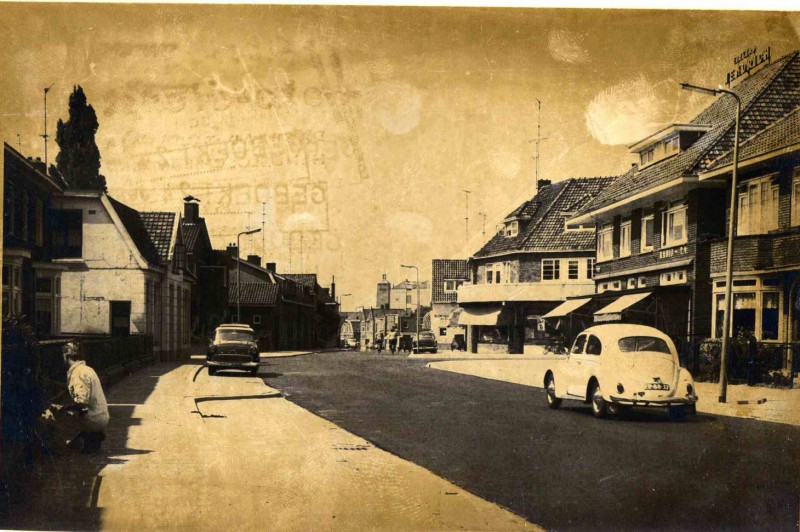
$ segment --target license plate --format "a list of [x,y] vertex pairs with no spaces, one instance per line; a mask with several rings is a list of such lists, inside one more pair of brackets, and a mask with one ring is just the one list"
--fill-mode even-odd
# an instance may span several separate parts
[[645,390],[661,390],[666,391],[670,390],[670,388],[669,384],[659,383],[649,383],[645,385]]

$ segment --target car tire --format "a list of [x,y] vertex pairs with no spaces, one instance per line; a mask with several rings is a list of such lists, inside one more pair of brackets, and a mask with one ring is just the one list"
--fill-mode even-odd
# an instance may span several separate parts
[[556,397],[555,392],[555,388],[554,379],[552,375],[547,378],[545,389],[546,387],[546,400],[547,406],[551,409],[555,409],[559,408],[562,402],[562,399]]
[[592,388],[590,394],[590,401],[594,417],[601,419],[605,417],[608,412],[608,404],[602,396],[602,393],[599,384],[595,384]]
[[630,406],[611,402],[607,402],[607,413],[617,419],[623,419],[627,416],[630,411]]
[[211,376],[215,375],[218,369],[210,367],[208,369],[208,374]]
[[695,416],[697,415],[697,411],[696,402],[695,404],[687,405],[685,408],[686,414],[691,416]]
[[251,376],[256,377],[258,376],[258,369],[260,368],[253,368],[255,369],[251,369],[250,372]]
[[438,351],[439,350],[435,349],[431,352],[434,354],[436,354]]

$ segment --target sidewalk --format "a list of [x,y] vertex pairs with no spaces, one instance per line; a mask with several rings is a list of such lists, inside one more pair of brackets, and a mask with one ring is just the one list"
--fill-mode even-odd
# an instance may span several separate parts
[[[729,385],[727,403],[718,403],[718,383],[695,383],[699,399],[697,405],[698,412],[782,423],[800,426],[800,389],[782,389],[741,385]],[[552,356],[538,356],[512,360],[456,360],[430,363],[426,366],[436,369],[542,388],[546,370],[553,360]],[[738,404],[745,400],[747,404]]]
[[143,369],[108,391],[111,420],[104,448],[96,455],[69,454],[38,464],[27,506],[8,527],[47,529],[186,529],[217,530],[234,528],[244,530],[528,530],[538,528],[515,515],[469,493],[422,468],[372,446],[368,442],[283,399],[261,379],[233,372],[210,376],[197,364],[176,365],[161,364]]

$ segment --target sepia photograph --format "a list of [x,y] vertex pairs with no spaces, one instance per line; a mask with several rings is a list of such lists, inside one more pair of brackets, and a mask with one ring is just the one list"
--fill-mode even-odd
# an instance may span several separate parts
[[800,530],[800,11],[788,5],[635,4],[367,5],[236,3],[0,2],[0,134],[2,157],[2,347],[0,351],[0,530],[481,531]]

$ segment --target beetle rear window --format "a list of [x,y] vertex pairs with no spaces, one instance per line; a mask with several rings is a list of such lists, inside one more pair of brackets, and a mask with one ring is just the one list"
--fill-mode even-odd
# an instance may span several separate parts
[[647,336],[633,336],[631,337],[626,337],[619,340],[618,345],[621,352],[654,352],[672,354],[666,341],[660,338]]

